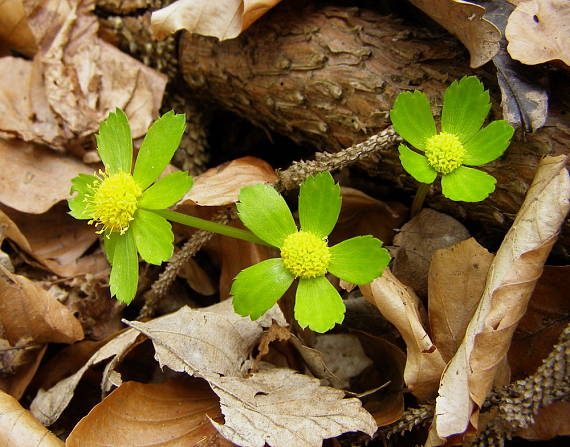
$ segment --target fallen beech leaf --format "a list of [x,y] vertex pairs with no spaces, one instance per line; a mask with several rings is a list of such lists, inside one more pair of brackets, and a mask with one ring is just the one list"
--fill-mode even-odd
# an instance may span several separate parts
[[560,60],[570,67],[570,40],[568,36],[570,32],[570,5],[567,1],[551,0],[529,0],[519,4],[511,14],[508,21],[505,34],[509,42],[508,50],[513,58],[525,64],[533,65],[553,60]]
[[221,40],[231,39],[236,37],[281,0],[178,0],[172,4],[153,13],[151,19],[151,30],[155,38],[162,39],[180,29],[185,29],[190,32],[207,36],[213,36]]
[[63,447],[64,443],[59,439],[32,416],[30,412],[21,407],[17,400],[0,390],[0,445],[5,446],[32,447]]
[[201,268],[197,261],[192,258],[190,258],[184,265],[179,273],[179,276],[185,279],[190,287],[201,295],[208,296],[214,295],[217,290],[212,280],[205,270]]
[[87,174],[92,174],[94,169],[80,162],[35,145],[14,140],[7,141],[0,139],[0,158],[3,164],[0,173],[0,202],[21,212],[36,214],[44,213],[56,203],[69,198],[71,179],[82,173]]
[[0,42],[6,42],[9,48],[29,57],[33,55],[37,49],[37,44],[33,34],[30,29],[26,19],[26,15],[22,0],[3,0],[0,3]]
[[424,327],[425,312],[420,301],[413,291],[402,283],[386,268],[381,277],[375,279],[371,284],[359,286],[363,296],[378,308],[382,315],[396,327],[405,341],[407,349],[407,357],[404,375],[404,381],[411,392],[421,400],[432,398],[436,392],[440,377],[445,365],[440,352],[432,342]]
[[544,270],[537,283],[527,309],[517,328],[508,354],[512,375],[514,380],[522,379],[529,375],[533,374],[552,350],[562,332],[570,320],[570,303],[567,286],[570,275],[570,266],[555,267],[551,266],[545,266]]
[[178,205],[187,205],[192,204],[204,206],[220,206],[231,205],[237,202],[241,188],[250,185],[260,183],[274,183],[278,180],[273,168],[266,162],[256,157],[246,156],[210,169],[196,177],[193,185],[189,192],[178,202]]
[[[33,401],[30,408],[34,417],[47,426],[51,425],[56,421],[72,399],[76,387],[84,374],[91,366],[101,362],[109,358],[120,358],[130,349],[139,335],[138,331],[132,330],[127,330],[111,340],[99,350],[74,374],[59,382],[47,391],[40,389]],[[105,381],[106,375],[104,374],[103,380]]]
[[17,346],[12,347],[6,340],[0,338],[0,390],[4,391],[16,399],[20,399],[23,395],[27,387],[34,377],[47,348],[47,344],[36,346],[26,347],[26,341],[24,340],[23,346]]
[[359,400],[354,398],[344,399],[344,392],[333,388],[320,386],[319,380],[288,369],[274,368],[259,371],[246,378],[230,377],[209,377],[208,381],[213,390],[220,398],[220,403],[225,419],[224,426],[213,421],[214,425],[225,438],[243,447],[263,447],[265,443],[272,447],[320,447],[324,439],[334,437],[349,431],[362,431],[372,436],[377,428],[375,421],[369,413],[363,409]]
[[8,238],[17,244],[23,249],[29,252],[31,249],[29,242],[19,229],[17,225],[0,209],[0,246],[4,239],[4,238]]
[[219,374],[234,376],[243,376],[247,371],[251,363],[249,359],[252,349],[258,341],[265,327],[270,327],[274,319],[282,326],[287,325],[279,308],[275,306],[256,321],[236,315],[230,299],[209,307],[195,310],[185,307],[169,315],[144,323],[132,321],[126,323],[151,339],[156,352],[155,356],[161,367],[166,366],[175,371],[184,372],[202,378],[205,374]]
[[570,435],[570,402],[564,401],[559,401],[540,409],[535,419],[534,423],[527,428],[517,432],[514,435],[526,439],[535,441],[542,440],[549,440],[558,436],[566,436]]
[[425,208],[402,227],[400,232],[394,238],[394,244],[397,248],[392,266],[392,271],[395,276],[406,285],[410,287],[420,296],[427,296],[428,288],[428,273],[432,255],[436,250],[448,247],[470,237],[467,229],[455,219],[447,215],[428,208]]
[[29,339],[36,343],[54,342],[59,343],[72,343],[83,338],[83,331],[79,322],[68,309],[50,294],[23,276],[12,274],[0,265],[0,320],[5,331],[6,337],[13,346],[21,339]]
[[428,305],[430,325],[434,342],[441,352],[443,358],[446,363],[453,357],[465,334],[466,329],[476,309],[485,286],[485,280],[493,255],[471,238],[444,249],[437,250],[432,257],[429,273],[429,305]]
[[471,57],[470,64],[472,68],[480,67],[490,60],[498,52],[501,33],[491,22],[483,18],[486,8],[470,2],[457,0],[409,0],[413,4],[458,38],[469,51]]
[[530,296],[542,271],[544,262],[549,253],[570,208],[570,179],[565,165],[567,157],[546,157],[542,160],[523,204],[493,261],[488,274],[485,289],[475,314],[468,327],[462,343],[443,374],[436,404],[434,427],[440,439],[465,432],[470,421],[475,428],[477,424],[478,409],[482,406],[493,383],[498,366],[503,364],[515,329],[526,310]]
[[90,411],[75,427],[66,440],[66,447],[128,446],[133,447],[177,447],[206,445],[212,447],[225,447],[235,445],[220,436],[208,419],[222,421],[218,397],[213,393],[205,381],[196,379],[178,378],[159,384],[146,384],[134,382],[125,382]]

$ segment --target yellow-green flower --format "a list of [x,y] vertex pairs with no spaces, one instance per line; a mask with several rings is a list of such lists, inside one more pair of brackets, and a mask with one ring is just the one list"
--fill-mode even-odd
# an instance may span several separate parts
[[133,150],[131,132],[126,115],[118,108],[101,125],[97,137],[98,151],[105,168],[96,175],[81,174],[72,180],[71,193],[78,193],[68,201],[71,215],[78,219],[85,219],[98,228],[103,237],[105,251],[112,268],[110,278],[111,295],[128,304],[136,294],[138,278],[138,252],[146,262],[158,265],[172,256],[174,240],[170,222],[157,213],[179,201],[191,187],[193,179],[184,172],[175,172],[155,181],[168,164],[180,142],[185,125],[185,116],[169,112],[157,120],[149,129],[142,143],[135,165],[132,170]]
[[401,93],[396,100],[390,114],[394,129],[407,141],[425,155],[417,153],[403,144],[399,145],[400,160],[405,170],[421,183],[430,184],[434,182],[439,173],[442,177],[442,192],[448,198],[456,201],[475,202],[483,200],[494,191],[496,179],[487,173],[467,166],[479,166],[490,162],[501,156],[508,146],[513,135],[514,129],[504,120],[493,121],[485,127],[481,128],[490,110],[489,93],[475,76],[471,76],[452,83],[445,92],[441,120],[441,133],[437,132],[435,123],[427,96],[419,91]]
[[284,199],[274,188],[264,184],[248,186],[241,189],[237,205],[239,217],[246,227],[267,244],[280,249],[281,257],[265,260],[240,272],[235,279],[231,291],[234,308],[238,314],[256,319],[272,307],[291,285],[295,279],[299,279],[294,310],[295,318],[302,328],[307,327],[318,332],[325,332],[344,320],[345,307],[342,298],[325,276],[327,272],[354,284],[367,284],[380,275],[391,258],[381,241],[371,236],[358,236],[329,247],[327,243],[327,237],[333,229],[339,216],[341,204],[340,189],[328,171],[308,178],[301,186],[299,196],[299,208],[300,232]]

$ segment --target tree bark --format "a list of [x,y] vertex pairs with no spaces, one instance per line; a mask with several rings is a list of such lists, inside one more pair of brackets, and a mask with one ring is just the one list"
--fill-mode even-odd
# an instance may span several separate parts
[[[477,74],[491,91],[493,104],[492,119],[501,119],[499,91],[493,65],[476,71],[469,68],[467,53],[460,43],[444,31],[431,27],[417,27],[393,16],[385,16],[373,11],[352,7],[323,6],[288,1],[282,3],[235,40],[220,42],[213,38],[184,34],[180,40],[179,57],[184,79],[194,94],[207,98],[260,126],[288,136],[298,143],[313,145],[317,150],[334,151],[353,145],[390,126],[389,111],[397,95],[402,91],[420,89],[430,97],[435,115],[440,114],[443,92],[450,82],[467,74]],[[496,191],[485,201],[475,204],[452,202],[444,198],[436,185],[427,201],[428,205],[501,232],[508,229],[523,200],[539,161],[544,155],[567,153],[570,146],[570,120],[561,106],[570,100],[567,88],[552,96],[549,117],[545,126],[534,134],[517,135],[504,157],[481,168],[497,178]],[[418,185],[401,167],[396,147],[387,147],[366,161],[364,168],[399,188],[412,192]],[[556,252],[567,258],[570,239],[570,224],[566,224]],[[567,76],[560,84],[568,83]]]

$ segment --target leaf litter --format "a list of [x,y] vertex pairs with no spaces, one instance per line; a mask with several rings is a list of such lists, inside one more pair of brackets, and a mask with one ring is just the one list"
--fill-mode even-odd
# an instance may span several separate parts
[[[536,305],[540,296],[551,296],[538,281],[526,316],[535,322],[521,318],[567,205],[568,184],[563,160],[547,158],[531,194],[539,199],[524,206],[496,258],[479,245],[459,222],[429,209],[406,224],[407,208],[397,202],[383,203],[354,188],[343,188],[343,210],[331,241],[359,234],[374,234],[391,245],[396,229],[394,270],[359,289],[345,285],[349,297],[371,302],[367,310],[386,330],[380,336],[358,331],[347,323],[344,330],[320,337],[289,327],[278,307],[256,322],[235,315],[230,300],[199,309],[183,308],[152,320],[125,320],[130,327],[118,333],[122,306],[103,312],[108,303],[107,263],[90,227],[67,219],[64,201],[68,196],[69,177],[98,168],[92,137],[101,119],[116,106],[125,108],[136,136],[142,136],[161,104],[166,78],[127,56],[98,37],[92,2],[41,2],[35,10],[17,1],[0,4],[0,10],[14,4],[15,16],[2,16],[13,35],[3,43],[31,59],[9,56],[0,59],[0,73],[5,83],[0,92],[0,104],[7,112],[0,117],[0,157],[8,162],[0,180],[0,241],[13,272],[1,267],[0,293],[0,365],[7,376],[0,387],[20,399],[35,376],[41,388],[31,406],[34,416],[48,426],[56,422],[70,403],[78,385],[92,367],[108,361],[102,373],[100,393],[105,397],[68,435],[66,445],[184,445],[205,440],[211,445],[322,446],[322,440],[355,430],[372,436],[378,427],[398,421],[404,412],[404,393],[411,393],[420,404],[439,394],[430,443],[473,429],[490,385],[503,375],[507,352],[515,333],[509,359],[514,374],[528,375],[549,351],[567,318],[568,307],[549,297],[552,307]],[[177,207],[185,212],[210,215],[234,204],[241,186],[261,182],[273,184],[278,178],[272,166],[253,156],[227,162],[196,178],[195,186]],[[242,268],[276,254],[254,245],[216,236],[202,254],[209,260],[193,259],[180,274],[199,295],[227,299],[232,279]],[[479,65],[496,56],[500,34],[483,16],[484,8],[464,2],[446,1],[439,22],[460,38],[471,53],[472,65]],[[14,439],[43,439],[39,445],[64,445],[4,393],[0,403],[2,441],[14,446]],[[209,33],[223,39],[240,33],[277,2],[234,2],[242,17],[217,17]],[[129,354],[144,342],[153,346],[157,365],[149,384],[129,379]],[[519,434],[533,440],[568,433],[563,424],[548,424],[548,419],[562,419],[567,407],[556,405],[542,409],[535,425]],[[532,131],[541,126],[547,107],[534,112],[521,102],[504,106],[507,119],[515,107],[526,108]],[[166,35],[180,24],[172,16],[154,23],[155,33]],[[42,362],[48,343],[74,343]],[[532,354],[523,360],[517,335],[532,340]],[[187,11],[191,1],[178,1],[168,11]],[[540,16],[546,29],[557,22],[547,13]],[[423,10],[434,16],[434,6],[425,4]],[[233,24],[220,34],[220,23]],[[450,378],[457,371],[459,384]],[[444,400],[451,392],[456,401]],[[151,279],[157,270],[145,271]],[[466,345],[472,344],[466,360]]]

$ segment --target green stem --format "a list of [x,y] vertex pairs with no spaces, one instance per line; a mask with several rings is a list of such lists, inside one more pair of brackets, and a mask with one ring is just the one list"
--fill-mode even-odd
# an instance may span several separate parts
[[166,210],[151,210],[155,213],[160,215],[170,221],[214,233],[220,234],[226,236],[251,242],[262,245],[271,246],[259,238],[249,231],[222,224],[217,223],[196,217],[164,209]]
[[420,183],[415,195],[412,205],[410,213],[413,218],[422,209],[425,198],[430,188],[430,184]]

